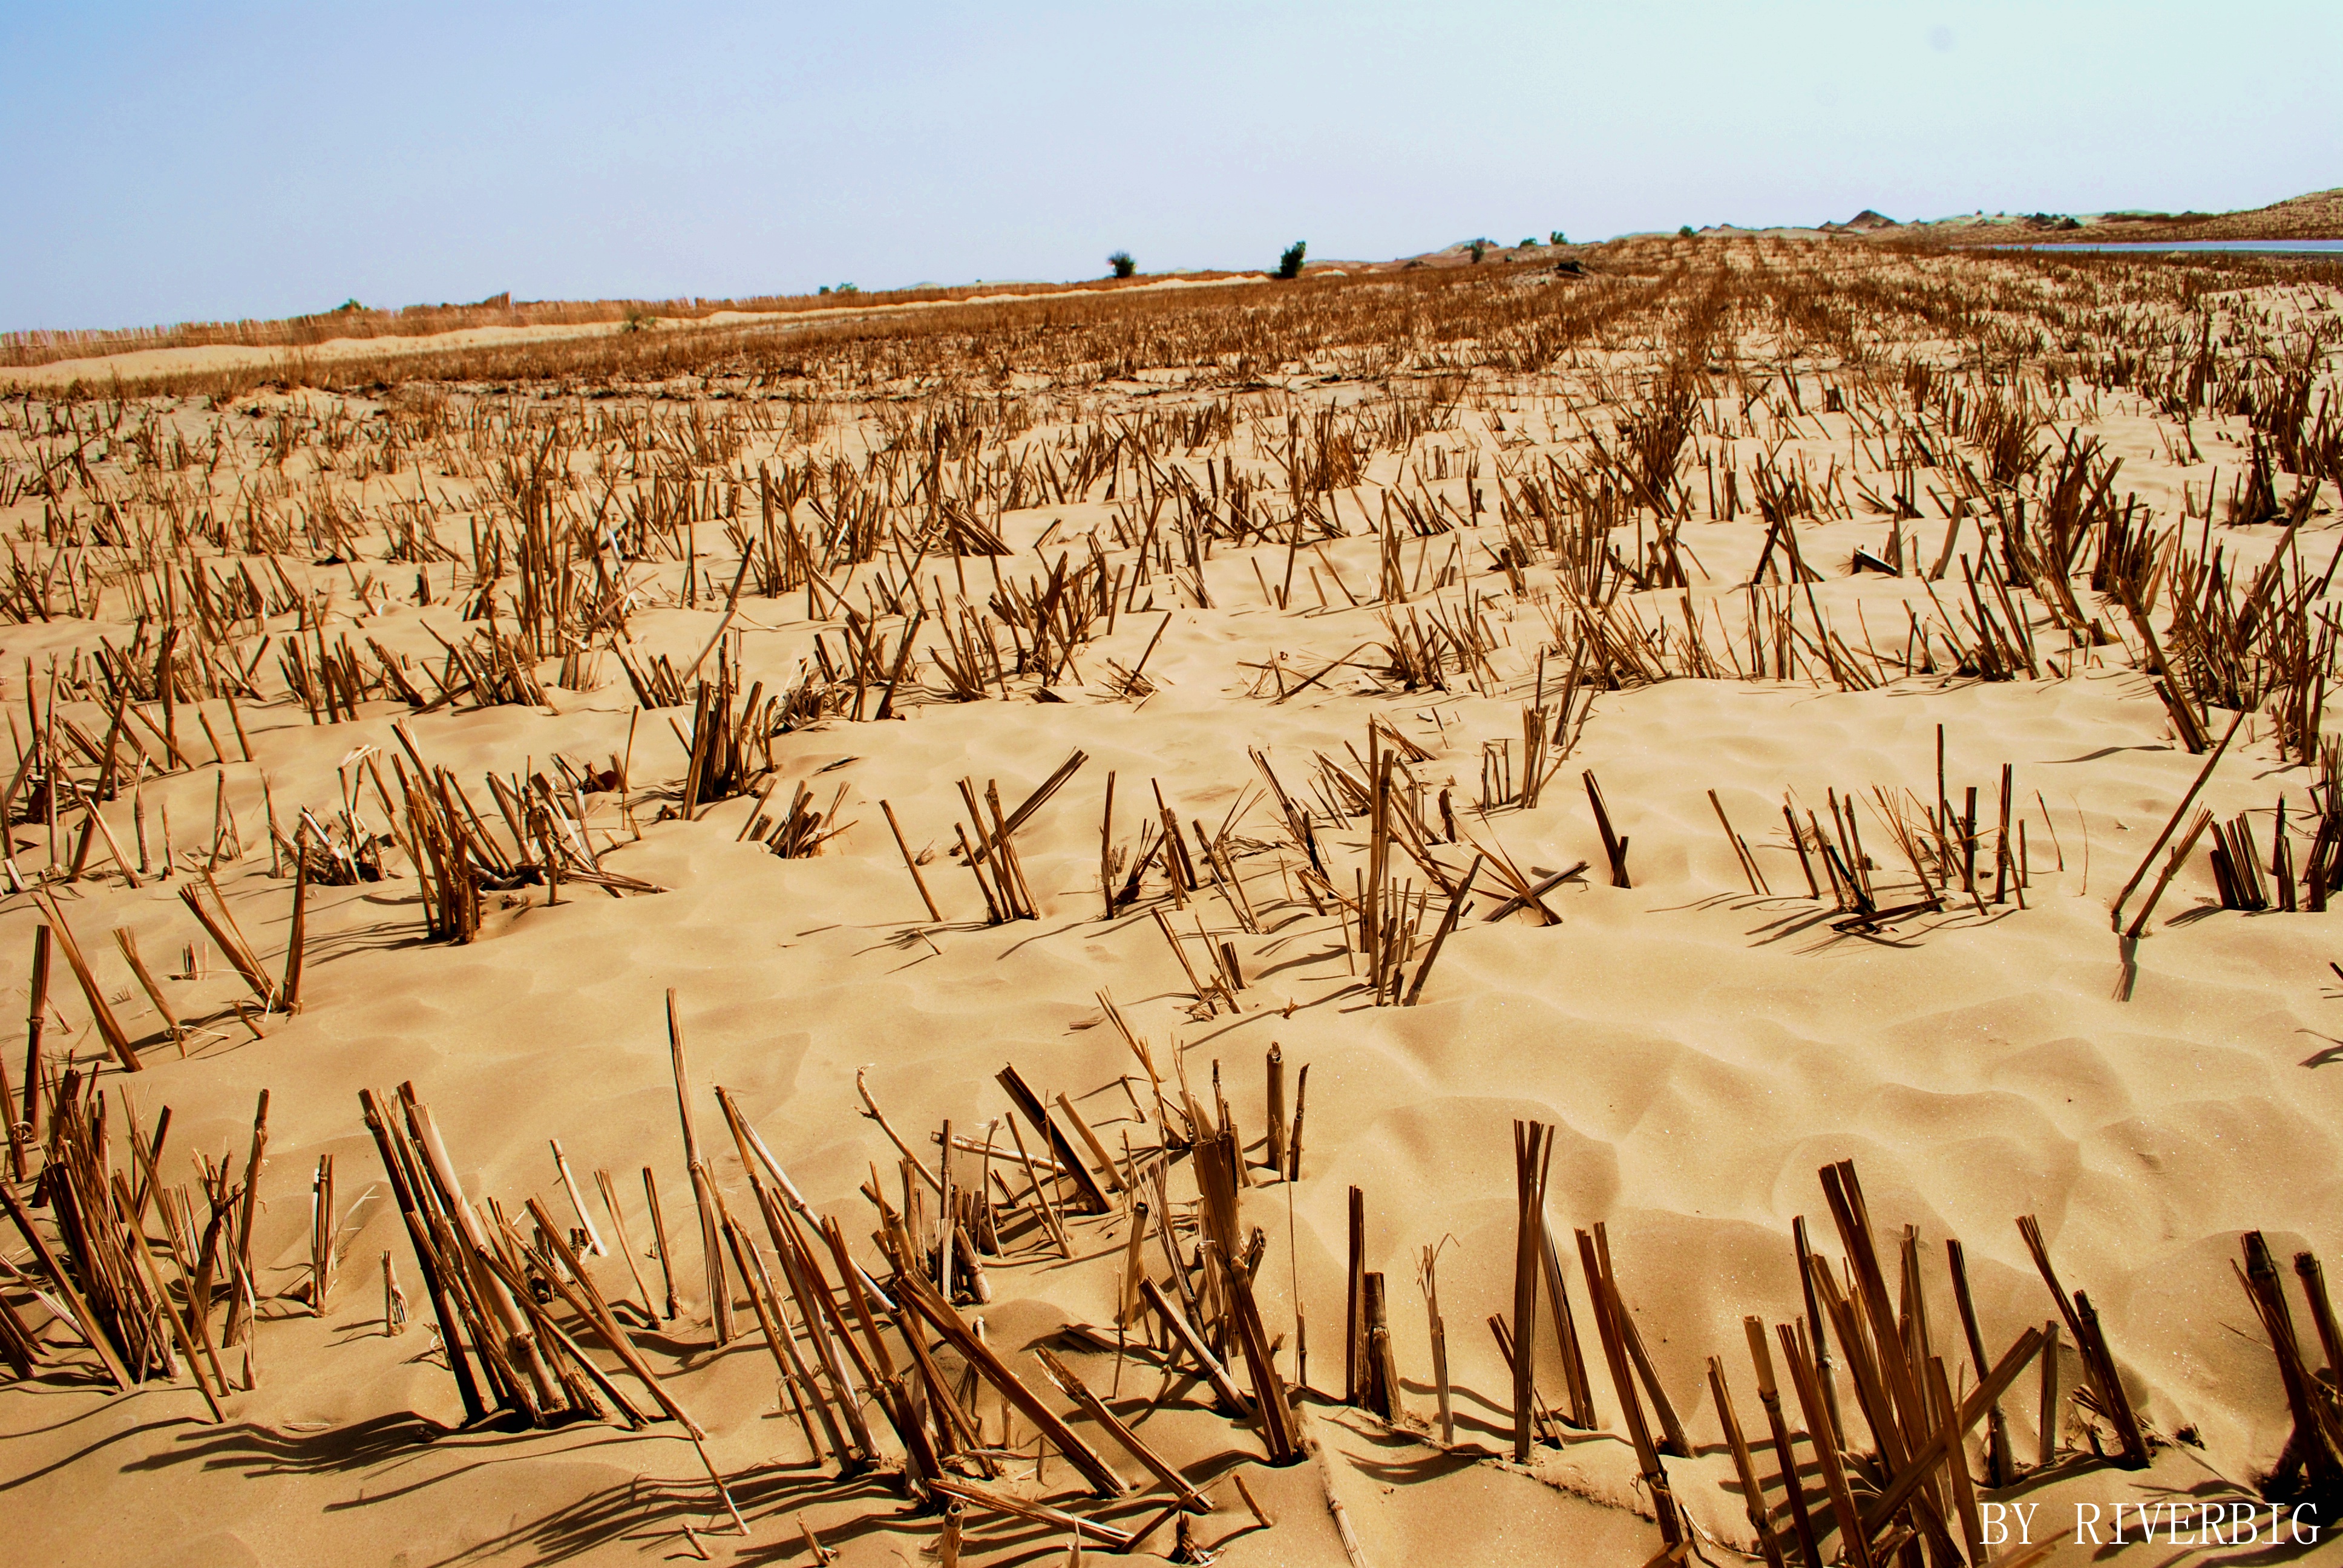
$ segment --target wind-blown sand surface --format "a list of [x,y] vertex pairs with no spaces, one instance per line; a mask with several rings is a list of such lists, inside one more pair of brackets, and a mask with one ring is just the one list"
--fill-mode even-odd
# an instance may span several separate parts
[[[360,361],[395,365],[411,357],[556,344],[661,329],[660,318],[649,314],[647,320],[473,327],[415,336],[336,337],[290,348],[226,343],[119,350],[25,365],[0,365],[0,384],[25,388],[113,387],[116,384],[239,372],[295,378]],[[777,311],[717,310],[664,325],[696,334],[716,327],[763,327],[777,329],[1026,302],[1073,291],[1037,287],[962,297],[852,303]],[[1172,277],[1121,286],[1116,293],[1140,294],[1267,281],[1262,274],[1197,279]]]
[[[800,1518],[848,1564],[922,1560],[938,1533],[895,1470],[840,1482],[802,1431],[736,1274],[737,1338],[710,1328],[663,1007],[672,987],[699,1139],[727,1204],[762,1239],[717,1084],[880,1281],[872,1177],[900,1207],[897,1153],[861,1108],[857,1073],[911,1143],[998,1124],[999,1171],[1021,1193],[995,1072],[1064,1092],[1110,1150],[1158,1144],[1154,1092],[1099,992],[1146,1042],[1174,1096],[1175,1055],[1208,1109],[1215,1069],[1234,1128],[1265,1166],[1264,1054],[1310,1068],[1300,1177],[1241,1197],[1281,1372],[1307,1316],[1306,1425],[1326,1462],[1274,1469],[1208,1386],[1054,1335],[1113,1323],[1130,1219],[1071,1219],[1071,1260],[1004,1204],[987,1303],[964,1302],[990,1342],[1060,1409],[1026,1346],[1048,1342],[1209,1491],[1194,1533],[1228,1563],[1343,1561],[1322,1474],[1373,1563],[1644,1562],[1659,1548],[1571,1232],[1601,1222],[1624,1302],[1696,1452],[1666,1469],[1712,1562],[1755,1551],[1706,1366],[1719,1357],[1795,1562],[1740,1321],[1805,1311],[1791,1242],[1800,1215],[1825,1257],[1843,1255],[1817,1175],[1852,1161],[1887,1266],[1916,1226],[1934,1353],[1974,1386],[1944,1242],[1963,1243],[1987,1361],[2058,1314],[2013,1221],[2036,1215],[2062,1279],[2097,1312],[2131,1400],[2157,1443],[2145,1472],[2090,1457],[2114,1429],[2069,1406],[2068,1453],[1989,1499],[2041,1506],[2031,1537],[2069,1540],[2077,1507],[2244,1501],[2278,1463],[2293,1422],[2264,1332],[2238,1282],[2239,1232],[2260,1231],[2278,1256],[2342,1253],[2333,915],[2223,910],[2199,840],[2135,944],[2110,930],[2111,905],[2206,760],[2177,739],[2136,622],[2089,582],[2127,498],[2164,576],[2147,621],[2187,683],[2172,602],[2188,561],[2301,585],[2315,633],[2337,540],[2333,484],[2277,470],[2298,527],[2224,509],[2259,440],[2226,391],[2296,363],[2330,387],[2336,291],[2319,274],[1934,259],[1769,245],[1615,250],[1587,281],[1523,269],[1302,284],[997,327],[946,313],[790,364],[714,363],[653,387],[601,366],[508,392],[401,386],[378,395],[229,386],[8,409],[3,512],[16,564],[0,675],[18,752],[37,710],[103,740],[115,714],[94,656],[139,645],[150,672],[176,582],[187,767],[132,720],[151,867],[136,889],[98,846],[52,891],[140,1053],[122,1073],[64,962],[49,977],[51,1073],[72,1064],[138,1127],[172,1109],[163,1180],[195,1190],[191,1156],[242,1170],[256,1098],[270,1091],[250,1346],[226,1352],[225,1422],[211,1420],[186,1367],[110,1392],[94,1359],[19,1281],[0,1290],[48,1352],[30,1380],[0,1384],[0,1491],[28,1563],[812,1562]],[[636,1336],[649,1363],[704,1429],[751,1533],[730,1525],[680,1428],[578,1421],[557,1431],[463,1422],[357,1091],[411,1082],[469,1195],[573,1218],[548,1147],[557,1138],[608,1235],[590,1173],[607,1170],[656,1292],[637,1171],[657,1171],[685,1312]],[[625,785],[562,801],[604,868],[659,891],[485,892],[468,943],[428,940],[404,806],[395,825],[403,722],[425,764],[446,768],[517,854],[482,776],[551,772],[556,756]],[[1534,877],[1592,868],[1497,921],[1486,863],[1416,1006],[1369,996],[1354,916],[1370,819],[1321,762],[1366,777],[1370,747],[1400,747],[1428,855],[1453,879],[1479,851]],[[558,538],[590,679],[488,707],[366,696],[347,723],[318,723],[278,659],[344,638],[430,695],[452,678],[440,642],[525,626],[527,522]],[[1512,1463],[1513,1379],[1484,1322],[1513,1312],[1517,1119],[1554,1129],[1547,1211],[1585,1347],[1599,1424]],[[179,900],[206,866],[251,943],[281,967],[293,879],[266,842],[305,807],[380,837],[387,875],[310,886],[301,1011],[238,1020],[251,997]],[[679,816],[690,707],[645,710],[611,648],[805,694],[813,712],[751,745],[751,790]],[[2007,590],[2033,648],[2012,679],[1960,667],[2072,438],[2120,464],[2068,580],[2098,642],[2066,625],[2048,576]],[[2284,801],[2298,870],[2327,807],[2267,680],[2200,797],[2224,823],[2246,812],[2266,867]],[[1363,1194],[1364,1266],[1387,1281],[1400,1410],[1392,1422],[1341,1405],[1348,1191]],[[992,923],[953,839],[996,779],[1004,811],[1079,749],[1086,760],[1014,839],[1037,918]],[[765,528],[758,470],[811,480],[771,514],[819,558],[829,588],[745,593],[724,620],[743,545]],[[1089,595],[1069,664],[1021,674],[1001,606],[1065,563]],[[1850,801],[1878,905],[1942,908],[1841,930],[1807,814]],[[1101,1507],[1031,1426],[999,1484],[1129,1528],[1169,1499]],[[1624,489],[1600,453],[1684,387],[1684,442],[1654,494]],[[1890,823],[1936,806],[1939,734],[1951,802],[1980,817],[1975,898],[1932,839],[1907,864]],[[918,653],[884,722],[876,690],[823,679],[849,646],[842,608],[867,618],[890,658],[919,610]],[[1128,857],[1161,825],[1159,789],[1201,882],[1175,890],[1159,859],[1111,919],[1101,892],[1101,830]],[[1057,1563],[1065,1533],[970,1508],[965,1561]],[[1966,430],[1987,396],[2023,411],[2033,464],[2002,480]],[[991,624],[1002,678],[953,701],[939,628]],[[801,859],[743,833],[804,785],[832,836]],[[246,570],[279,608],[206,623],[178,576]],[[1244,982],[1222,994],[1182,970],[1156,917],[1227,942]],[[1436,1442],[1433,1356],[1417,1282],[1436,1244],[1454,1441]],[[321,1316],[307,1188],[334,1157],[338,1277]],[[35,923],[22,892],[0,906],[0,976],[23,1010]],[[2183,425],[2170,397],[2206,312],[2223,354]],[[132,932],[182,1019],[184,1051],[107,940]],[[1438,619],[1473,648],[1409,678],[1394,645]],[[19,799],[12,868],[36,885],[51,865],[50,828]],[[1815,582],[1797,586],[1756,497],[1761,461]],[[2016,1457],[2037,1457],[2036,1372],[2003,1399]],[[1632,886],[1614,887],[1581,774],[1591,772],[1618,830]],[[1309,814],[1330,892],[1248,751]],[[2014,862],[1996,899],[1996,802],[2010,767]],[[397,1268],[413,1321],[385,1333],[381,1259]],[[1536,1381],[1564,1409],[1562,1356],[1540,1326]],[[959,556],[950,518],[997,532],[1008,553]],[[931,920],[890,834],[887,801],[943,918]],[[1514,799],[1543,698],[1537,804]],[[1746,841],[1767,890],[1754,892],[1707,793]],[[614,1255],[588,1264],[613,1299],[640,1294]],[[1847,1449],[1874,1448],[1840,1362]],[[132,789],[102,809],[136,863]],[[860,561],[837,543],[858,518],[888,532]],[[1679,540],[1685,586],[1639,588]],[[1075,1422],[1127,1478],[1149,1479],[1086,1418]],[[1446,901],[1435,890],[1405,970],[1412,980]],[[1268,1529],[1218,1477],[1241,1462]],[[61,807],[55,852],[70,867],[82,812]]]

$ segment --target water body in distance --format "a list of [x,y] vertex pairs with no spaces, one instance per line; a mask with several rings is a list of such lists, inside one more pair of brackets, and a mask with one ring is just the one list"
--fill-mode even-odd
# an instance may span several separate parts
[[2343,255],[2343,239],[2270,239],[2267,240],[2150,241],[2089,243],[2000,244],[1985,248],[2047,251],[2182,253],[2237,253]]

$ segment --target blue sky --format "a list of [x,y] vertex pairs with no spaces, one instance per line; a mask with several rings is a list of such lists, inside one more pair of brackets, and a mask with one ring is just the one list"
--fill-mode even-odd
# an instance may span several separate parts
[[0,55],[12,65],[0,106],[0,328],[118,326],[483,297],[719,297],[930,281],[1094,276],[1110,249],[1130,248],[1144,268],[1265,266],[1295,237],[1322,258],[1406,255],[1476,235],[1601,236],[1685,223],[1818,222],[1873,206],[1902,218],[1965,211],[2243,207],[2343,182],[2343,120],[2328,78],[2343,50],[2343,5],[2165,4],[1451,4],[759,5],[146,5],[0,0]]

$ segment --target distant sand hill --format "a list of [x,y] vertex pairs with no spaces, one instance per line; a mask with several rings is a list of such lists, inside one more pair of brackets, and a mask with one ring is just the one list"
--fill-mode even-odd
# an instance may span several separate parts
[[1930,237],[1956,244],[1994,243],[2007,239],[2014,229],[2040,243],[2119,243],[2130,241],[2200,240],[2318,239],[2343,237],[2343,186],[2300,196],[2258,208],[2221,214],[2140,212],[2114,212],[2090,215],[2034,214],[1976,214],[1905,224],[1867,209],[1845,224],[1825,224],[1819,227],[1832,233],[1885,238]]

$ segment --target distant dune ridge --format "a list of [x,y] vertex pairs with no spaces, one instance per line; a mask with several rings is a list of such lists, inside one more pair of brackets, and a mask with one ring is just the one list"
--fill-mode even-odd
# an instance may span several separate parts
[[1903,223],[1867,208],[1845,223],[1826,223],[1817,226],[1822,232],[1878,237],[1931,237],[1956,244],[2005,239],[2014,229],[2039,242],[2120,243],[2131,241],[2313,239],[2343,238],[2343,186],[2300,196],[2257,208],[2220,214],[2126,211],[2083,215],[1980,213]]

